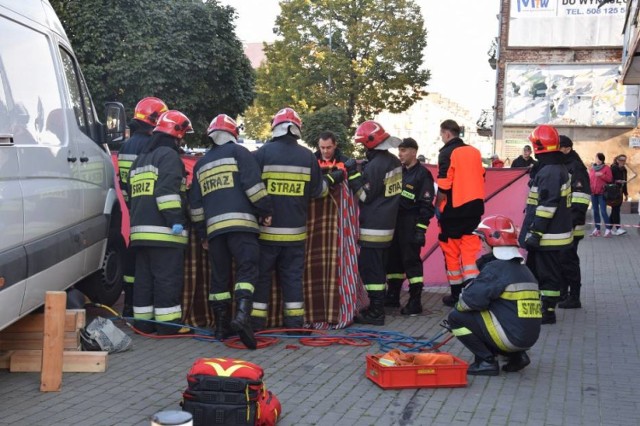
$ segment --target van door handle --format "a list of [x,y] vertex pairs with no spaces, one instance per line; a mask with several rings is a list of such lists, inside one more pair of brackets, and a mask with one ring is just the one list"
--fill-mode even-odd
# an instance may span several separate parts
[[67,161],[73,163],[74,163],[78,160],[77,159],[76,157],[71,157],[71,156],[67,158]]
[[80,161],[83,163],[85,163],[89,161],[89,158],[84,156],[82,157],[80,157]]
[[0,146],[12,146],[14,145],[14,141],[13,134],[8,134],[0,133]]

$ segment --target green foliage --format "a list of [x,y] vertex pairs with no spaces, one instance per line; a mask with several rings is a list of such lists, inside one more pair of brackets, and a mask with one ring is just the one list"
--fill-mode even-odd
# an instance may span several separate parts
[[303,122],[302,137],[307,144],[316,150],[318,146],[319,135],[325,131],[332,131],[336,136],[338,148],[346,155],[350,155],[353,149],[353,145],[350,141],[349,132],[347,124],[348,117],[344,109],[334,106],[326,106],[312,113],[302,116]]
[[156,96],[164,100],[171,109],[181,110],[191,119],[196,133],[191,140],[191,144],[203,143],[206,139],[205,131],[211,119],[221,112],[234,117],[243,112],[253,101],[255,76],[248,60],[244,54],[242,44],[235,34],[235,12],[233,8],[220,6],[215,0],[69,0],[50,0],[64,25],[84,73],[94,101],[98,108],[106,101],[121,101],[130,115],[139,99],[148,96]]
[[247,109],[244,114],[245,134],[251,139],[265,141],[271,138],[271,126],[270,124],[272,117],[262,106],[255,104]]
[[352,128],[359,122],[385,109],[394,112],[402,112],[425,95],[424,88],[429,78],[429,72],[421,69],[424,49],[426,45],[426,32],[419,6],[412,0],[290,0],[281,2],[281,12],[276,22],[276,31],[281,39],[265,47],[266,63],[258,70],[256,84],[258,103],[268,111],[276,111],[285,106],[291,106],[303,115],[328,105],[337,105],[346,111],[348,124]]

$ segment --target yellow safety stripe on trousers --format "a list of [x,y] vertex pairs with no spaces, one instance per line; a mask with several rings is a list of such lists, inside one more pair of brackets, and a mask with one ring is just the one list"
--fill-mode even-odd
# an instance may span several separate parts
[[307,235],[306,228],[307,227],[291,228],[269,227],[261,226],[260,231],[259,239],[268,241],[289,242],[293,242],[302,241],[306,240]]
[[539,291],[523,290],[524,291],[503,292],[500,296],[501,299],[513,301],[520,300],[537,300],[541,297]]
[[268,314],[268,305],[265,303],[253,302],[251,316],[263,318],[267,318]]
[[283,312],[284,316],[304,316],[305,312],[305,310],[303,309],[284,309]]
[[126,284],[127,283],[133,284],[135,280],[135,277],[133,276],[123,275],[123,280]]
[[560,291],[552,290],[540,290],[541,295],[544,297],[560,297]]
[[209,301],[217,301],[230,300],[231,298],[231,293],[229,292],[223,292],[221,293],[210,293],[209,296]]
[[130,233],[130,241],[161,241],[173,243],[186,244],[188,243],[188,231],[184,230],[180,235],[174,235],[171,228],[158,226],[147,225],[131,226]]
[[245,193],[251,202],[255,204],[257,202],[261,199],[268,195],[265,186],[263,182],[260,182],[245,191]]
[[536,208],[535,216],[545,218],[553,218],[557,209],[556,207],[548,207],[540,205]]
[[174,305],[176,306],[161,308],[154,308],[155,313],[155,317],[157,321],[167,322],[174,320],[179,320],[182,316],[182,311],[180,305]]
[[558,234],[548,234],[546,233],[542,235],[540,243],[541,246],[555,246],[570,245],[573,240],[572,230],[571,232],[562,233]]
[[501,325],[495,316],[489,311],[485,310],[480,312],[488,332],[494,342],[500,350],[507,352],[513,352],[527,349],[518,347],[511,343],[507,337]]
[[137,319],[144,319],[149,320],[154,318],[154,314],[153,313],[154,307],[152,306],[145,306],[143,307],[135,306],[133,307],[134,313],[134,318]]
[[195,209],[190,209],[190,216],[193,222],[200,222],[205,220],[204,209],[202,208],[199,208]]
[[255,229],[259,229],[257,221],[254,215],[246,213],[233,212],[235,213],[226,213],[209,218],[206,223],[207,227],[207,233],[210,234],[218,230],[233,227],[245,227]]
[[379,242],[381,243],[393,241],[394,229],[385,229],[387,230],[360,228],[360,241],[371,242]]
[[387,274],[386,277],[388,280],[397,279],[404,279],[405,277],[404,273],[389,273],[391,274]]
[[408,279],[409,283],[412,284],[423,283],[423,276],[418,276],[414,277]]
[[465,327],[461,327],[461,328],[452,329],[451,332],[454,336],[458,337],[472,334],[471,330]]
[[156,203],[159,211],[170,209],[181,209],[181,199],[179,195],[173,194],[169,194],[171,195],[167,195],[156,197]]
[[459,270],[454,271],[446,271],[448,281],[450,285],[454,285],[461,284],[463,283],[462,274],[463,273]]
[[251,283],[245,282],[238,282],[235,284],[234,291],[244,290],[248,291],[252,293],[254,292],[254,287]]
[[577,237],[584,237],[586,232],[586,225],[576,225],[573,230],[573,235],[574,239]]
[[365,284],[364,286],[367,291],[385,291],[386,287],[386,285],[384,284]]
[[574,204],[584,204],[588,205],[590,202],[590,195],[582,192],[572,192],[571,195],[571,203]]

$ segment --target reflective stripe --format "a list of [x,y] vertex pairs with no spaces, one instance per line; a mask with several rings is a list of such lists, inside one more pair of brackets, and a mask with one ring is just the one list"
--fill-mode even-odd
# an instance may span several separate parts
[[191,209],[190,212],[191,219],[195,222],[199,222],[204,221],[205,217],[203,208],[198,208],[196,209]]
[[298,166],[276,165],[265,165],[262,172],[280,172],[289,173],[310,174],[312,169],[309,167]]
[[254,287],[251,283],[245,282],[238,282],[235,284],[234,291],[245,290],[252,292],[254,292]]
[[378,361],[378,363],[384,366],[394,366],[396,365],[394,361],[389,359],[384,358],[380,358],[376,361]]
[[144,178],[144,177],[146,177],[141,175],[148,175],[147,178],[157,178],[157,176],[159,172],[158,168],[152,165],[145,165],[147,166],[138,167],[131,171],[130,173],[130,177],[137,176]]
[[452,329],[451,331],[453,335],[458,337],[472,334],[471,330],[465,327],[460,327],[462,328]]
[[311,169],[308,167],[291,166],[275,165],[268,165],[263,167],[262,178],[263,180],[272,179],[279,179],[297,181],[311,181],[311,175],[310,177]]
[[135,277],[133,276],[123,275],[123,280],[126,284],[127,283],[133,284],[135,280]]
[[416,195],[411,192],[406,190],[404,190],[401,192],[401,196],[406,198],[410,200],[414,200]]
[[360,241],[377,242],[389,242],[393,240],[394,229],[382,230],[376,229],[360,228]]
[[404,279],[405,275],[402,273],[392,273],[386,275],[387,279]]
[[446,272],[449,284],[451,285],[455,285],[460,284],[463,282],[462,277],[462,273],[460,270],[456,270],[452,271],[447,270]]
[[541,206],[537,206],[535,215],[539,217],[547,218],[551,218],[555,215],[557,208],[555,207],[549,207],[543,206],[539,205]]
[[399,174],[402,174],[402,167],[397,167],[390,171],[385,174],[385,180],[395,176]]
[[354,175],[349,176],[348,180],[353,180],[358,178],[362,176],[360,172],[357,172],[353,174]]
[[164,210],[174,208],[181,209],[181,200],[180,196],[175,194],[170,194],[172,195],[167,195],[156,197],[156,203],[159,210]]
[[159,321],[164,322],[169,322],[177,320],[180,320],[182,316],[182,312],[180,308],[180,306],[178,306],[179,311],[175,312],[172,312],[164,314],[159,314],[157,310],[156,308],[155,320]]
[[283,313],[285,317],[286,316],[295,317],[301,316],[304,316],[305,312],[305,310],[303,309],[284,309]]
[[200,167],[197,174],[199,181],[204,180],[214,175],[225,172],[237,172],[238,168],[236,160],[233,158],[224,158],[209,162]]
[[255,309],[265,310],[265,312],[268,308],[268,304],[266,303],[253,302],[252,307]]
[[481,311],[481,315],[483,319],[490,336],[499,349],[506,352],[514,352],[529,349],[527,348],[521,348],[510,342],[497,318],[490,311]]
[[464,301],[462,297],[460,297],[456,305],[456,309],[459,311],[468,311],[472,310]]
[[119,162],[121,160],[132,162],[135,161],[138,156],[139,155],[133,154],[129,154],[120,153],[118,154],[118,158]]
[[590,202],[590,195],[582,192],[572,192],[571,197],[571,203],[583,204],[587,204],[587,206]]
[[149,318],[152,318],[154,309],[153,305],[149,306],[143,306],[145,307],[135,306],[133,308],[134,314],[146,315],[147,313],[149,316]]
[[304,302],[287,302],[289,303],[284,303],[284,308],[287,309],[298,309],[303,308],[304,304]]
[[428,226],[424,224],[419,223],[415,225],[417,226],[416,227],[426,230],[428,229]]
[[364,286],[367,291],[384,291],[386,288],[386,284],[365,284]]
[[272,241],[287,241],[285,242],[304,241],[307,235],[306,231],[306,227],[292,228],[269,227],[261,226],[259,239],[263,240]]
[[562,233],[558,234],[543,234],[540,243],[541,246],[555,246],[568,245],[572,243],[573,237],[571,232]]
[[265,186],[263,182],[259,182],[259,183],[250,188],[245,191],[245,193],[251,202],[255,203],[261,199],[268,195]]
[[[325,197],[328,195],[329,191],[329,187],[326,182],[323,178],[322,183],[322,189],[320,197]],[[331,178],[332,180],[334,179],[329,176],[327,177]]]
[[366,201],[367,195],[363,188],[360,188],[355,194],[359,200],[360,201],[364,203]]
[[533,282],[525,282],[521,283],[514,283],[510,284],[505,287],[504,291],[516,291],[529,290],[533,290],[537,291],[538,289],[538,284]]
[[514,301],[519,300],[537,300],[541,297],[539,291],[523,290],[524,291],[504,292],[500,296],[501,299]]
[[152,312],[150,313],[136,313],[134,307],[134,319],[145,320],[152,320],[154,317]]
[[255,307],[252,309],[251,316],[263,318],[267,318],[268,314],[266,310],[262,310],[256,309]]
[[163,241],[175,243],[186,244],[188,243],[188,231],[184,230],[180,235],[173,235],[171,228],[158,226],[144,225],[140,226],[133,226],[130,230],[130,241],[141,241],[145,240],[152,241]]
[[559,297],[560,295],[560,291],[550,290],[540,290],[541,295],[544,297]]
[[211,301],[215,301],[230,300],[231,298],[231,293],[229,292],[225,292],[221,293],[215,293],[209,294],[209,300]]
[[423,276],[416,276],[418,277],[409,278],[409,282],[410,284],[423,283]]
[[247,213],[234,212],[232,213],[227,213],[211,217],[206,221],[207,233],[210,234],[218,230],[235,226],[252,228],[257,230],[259,227],[256,219],[254,215]]

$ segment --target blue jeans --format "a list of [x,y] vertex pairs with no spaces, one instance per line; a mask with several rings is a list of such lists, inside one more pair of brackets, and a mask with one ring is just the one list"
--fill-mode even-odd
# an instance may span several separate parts
[[607,213],[607,206],[603,194],[599,194],[597,195],[591,195],[591,200],[594,216],[594,220],[596,229],[600,230],[601,224],[601,215],[607,229],[611,229],[612,227],[610,223],[609,215]]

